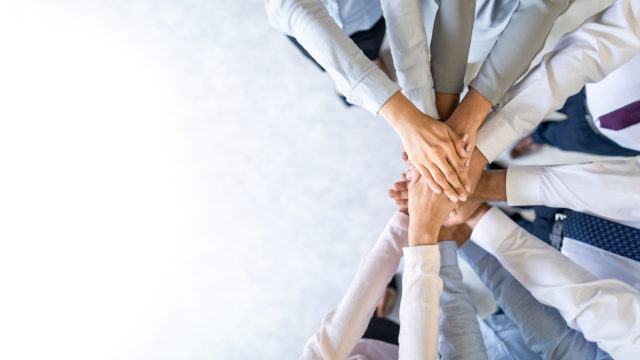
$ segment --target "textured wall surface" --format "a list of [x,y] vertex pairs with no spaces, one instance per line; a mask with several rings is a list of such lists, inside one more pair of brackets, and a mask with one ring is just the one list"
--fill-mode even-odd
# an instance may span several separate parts
[[[123,1],[42,1],[3,1],[0,5],[0,42],[6,45],[0,58],[0,103],[1,196],[0,277],[3,287],[0,306],[4,359],[290,359],[298,356],[307,337],[318,327],[322,315],[336,305],[363,255],[395,209],[386,197],[386,189],[401,173],[400,143],[386,123],[357,108],[346,109],[332,93],[332,81],[299,55],[283,36],[268,26],[261,0]],[[571,28],[600,6],[600,1],[580,1],[552,35]],[[549,152],[529,161],[546,162]]]

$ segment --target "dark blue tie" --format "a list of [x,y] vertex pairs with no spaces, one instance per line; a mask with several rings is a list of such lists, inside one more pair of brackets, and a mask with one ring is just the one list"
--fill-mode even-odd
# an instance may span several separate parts
[[582,213],[570,211],[563,222],[562,229],[563,235],[573,239],[636,261],[640,261],[640,230],[635,228],[620,224],[601,218]]

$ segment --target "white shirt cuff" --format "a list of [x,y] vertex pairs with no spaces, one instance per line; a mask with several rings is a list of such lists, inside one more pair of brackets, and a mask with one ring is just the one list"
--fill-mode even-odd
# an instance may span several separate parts
[[477,142],[476,146],[488,161],[489,163],[493,161],[508,147],[519,139],[520,135],[511,126],[504,115],[498,111],[490,114],[478,131]]
[[413,269],[414,272],[424,272],[428,273],[439,274],[440,266],[440,256],[439,245],[422,245],[420,246],[414,246],[404,247],[403,250],[405,266],[405,272],[407,268]]
[[400,87],[386,76],[383,71],[376,67],[376,68],[369,72],[352,90],[348,96],[348,101],[355,105],[361,106],[371,113],[376,116],[381,107],[385,104],[390,97],[398,91],[400,91]]
[[389,224],[395,227],[401,228],[405,230],[409,229],[408,228],[409,220],[409,216],[406,214],[400,211],[396,211],[393,215],[389,221]]
[[541,177],[542,178],[544,167],[540,166],[510,166],[507,171],[506,180],[506,188],[507,202],[509,206],[543,205]]
[[474,229],[471,235],[471,240],[480,246],[488,252],[495,256],[503,244],[504,240],[508,238],[511,233],[519,228],[517,224],[515,223],[499,209],[493,206],[480,220]]

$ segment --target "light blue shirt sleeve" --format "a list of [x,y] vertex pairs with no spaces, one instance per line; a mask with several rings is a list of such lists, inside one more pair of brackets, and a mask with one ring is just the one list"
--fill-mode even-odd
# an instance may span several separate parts
[[474,306],[472,304],[463,283],[462,274],[458,266],[456,245],[454,241],[445,241],[439,243],[441,263],[440,276],[443,282],[443,290],[440,300],[441,313],[440,318],[440,333],[438,341],[438,347],[442,359],[487,359],[487,357]]
[[570,328],[557,310],[544,305],[535,299],[499,262],[496,258],[471,241],[467,241],[460,250],[460,254],[475,271],[494,296],[497,303],[508,317],[517,325],[526,343],[530,349],[545,359],[612,359],[609,355],[600,349],[595,343],[587,341],[581,333]]

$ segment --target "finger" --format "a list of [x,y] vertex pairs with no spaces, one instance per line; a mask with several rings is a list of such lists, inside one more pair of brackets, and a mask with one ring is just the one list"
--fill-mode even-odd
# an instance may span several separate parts
[[407,208],[408,206],[408,199],[401,199],[396,203],[402,208]]
[[401,191],[397,193],[397,197],[400,199],[405,200],[403,199],[408,199],[409,197],[408,191]]
[[458,195],[464,195],[463,201],[466,201],[466,199],[469,195],[471,190],[471,186],[467,171],[467,169],[464,165],[460,159],[447,157],[447,160],[451,166],[455,169],[456,175],[461,182],[464,189],[464,193]]
[[394,184],[393,189],[397,191],[407,190],[408,188],[408,186],[407,181],[399,181],[395,183]]
[[[438,194],[442,194],[443,190],[442,189],[435,181],[432,177],[431,174],[427,168],[421,165],[420,164],[419,169],[422,171],[417,173],[424,178],[428,185],[434,193]],[[419,177],[418,178],[413,181],[418,181]]]
[[461,137],[454,131],[450,128],[448,128],[448,134],[455,147],[456,151],[460,158],[465,158],[468,156],[468,152],[466,150],[469,140],[469,135],[465,134]]
[[443,193],[453,202],[457,202],[458,198],[454,190],[447,180],[445,176],[438,168],[434,163],[428,162],[426,166],[430,173],[433,177],[433,181],[439,186],[441,187]]
[[[446,158],[434,158],[434,164],[437,168],[440,173],[444,175],[444,181],[447,183],[449,190],[455,194],[456,198],[460,198],[467,195],[457,174],[449,163]],[[439,182],[437,183],[443,187],[443,189],[448,190]],[[440,179],[436,179],[437,182]]]
[[420,171],[417,170],[417,169],[413,169],[407,172],[407,180],[412,183],[418,181],[421,175]]

